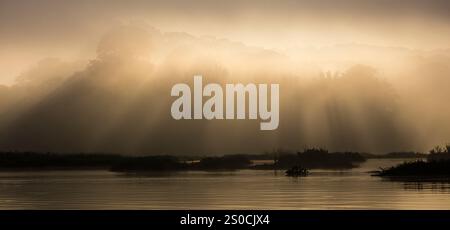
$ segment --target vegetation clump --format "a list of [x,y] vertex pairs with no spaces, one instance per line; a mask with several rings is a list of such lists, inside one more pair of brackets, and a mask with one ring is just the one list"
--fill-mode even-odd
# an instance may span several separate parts
[[112,171],[173,171],[187,169],[187,164],[180,162],[176,157],[172,156],[166,156],[163,155],[159,156],[152,156],[132,157],[128,157],[114,165],[109,169]]
[[235,169],[240,169],[249,168],[252,162],[251,161],[249,157],[245,155],[224,155],[226,156],[218,157],[208,157],[201,159],[198,163],[194,163],[192,166],[193,169],[206,170],[212,170]]
[[396,166],[391,167],[387,169],[382,168],[374,174],[375,176],[388,177],[446,177],[446,178],[450,177],[450,145],[446,145],[448,146],[442,147],[438,146],[430,150],[429,154],[426,160],[420,160],[409,162],[405,162]]
[[301,165],[306,168],[311,169],[316,169],[320,168],[325,169],[348,169],[356,167],[367,159],[359,153],[349,152],[327,152],[329,151],[324,149],[318,148],[310,148],[303,151],[304,152],[292,153],[278,152],[274,154],[276,156],[274,163],[270,165],[268,164],[259,166],[255,166],[255,168],[260,169],[289,169],[296,166]]
[[79,169],[83,168],[94,169],[92,168],[107,169],[112,165],[122,161],[125,157],[119,155],[109,154],[85,154],[81,153],[67,154],[45,153],[24,152],[2,152],[0,155],[0,169],[5,170],[10,169],[19,170],[36,170],[43,169],[47,170],[52,169]]

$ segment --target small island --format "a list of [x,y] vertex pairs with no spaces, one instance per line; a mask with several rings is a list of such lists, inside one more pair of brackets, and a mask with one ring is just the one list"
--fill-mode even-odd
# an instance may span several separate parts
[[382,168],[374,173],[373,176],[376,176],[394,179],[406,179],[429,180],[446,180],[450,179],[450,145],[446,145],[448,146],[442,147],[438,146],[431,150],[427,156],[426,160],[421,159],[415,161],[407,162],[385,169]]

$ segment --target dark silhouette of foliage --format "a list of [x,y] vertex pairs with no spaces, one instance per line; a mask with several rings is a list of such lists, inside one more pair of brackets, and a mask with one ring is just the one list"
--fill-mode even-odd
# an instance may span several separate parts
[[194,169],[206,170],[223,169],[240,169],[247,168],[251,165],[251,161],[249,157],[245,155],[224,155],[226,156],[218,157],[207,157],[202,159],[197,163],[192,165],[193,170]]
[[447,145],[444,147],[437,146],[430,151],[426,161],[422,160],[419,160],[411,162],[405,162],[396,166],[391,167],[387,169],[382,168],[377,172],[373,175],[387,177],[444,177],[448,178],[450,175],[450,145]]
[[111,171],[170,171],[187,169],[187,164],[180,162],[176,157],[170,156],[146,156],[142,157],[130,157],[126,158],[115,165],[111,166]]
[[309,173],[308,169],[304,168],[303,168],[300,166],[295,166],[289,169],[285,172],[286,176],[297,177],[303,177],[308,175]]
[[278,154],[277,159],[273,165],[267,165],[257,166],[254,168],[261,169],[288,169],[298,165],[302,166],[309,169],[320,168],[325,168],[340,169],[353,168],[358,166],[358,164],[363,162],[367,159],[360,154],[352,152],[335,152],[329,153],[327,150],[319,148],[310,148],[296,154],[290,153],[282,153]]
[[427,156],[428,161],[446,160],[450,160],[450,145],[446,145],[445,147],[437,146],[430,150],[428,157]]
[[27,169],[25,168],[34,169],[61,169],[84,168],[108,168],[112,165],[124,159],[124,156],[109,154],[81,154],[83,153],[72,154],[39,153],[29,152],[2,152],[0,155],[0,169]]
[[427,161],[419,160],[412,162],[405,162],[396,166],[386,169],[382,169],[375,174],[377,176],[388,177],[413,176],[417,177],[438,176],[450,176],[450,160],[445,160]]

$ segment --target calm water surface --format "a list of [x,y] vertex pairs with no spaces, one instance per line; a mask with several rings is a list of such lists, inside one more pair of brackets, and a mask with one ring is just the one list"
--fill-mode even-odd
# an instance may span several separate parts
[[295,178],[285,177],[283,172],[248,170],[228,172],[182,172],[165,174],[129,175],[104,171],[56,171],[34,172],[0,172],[0,209],[450,209],[450,183],[440,183],[394,182],[371,176],[366,172],[402,162],[403,160],[373,160],[366,161],[360,168],[342,171],[324,170],[313,170],[310,176],[303,178]]

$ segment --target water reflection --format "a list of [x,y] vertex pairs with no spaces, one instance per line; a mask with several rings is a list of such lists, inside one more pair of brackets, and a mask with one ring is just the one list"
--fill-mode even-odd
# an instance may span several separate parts
[[450,182],[422,182],[418,181],[420,182],[405,182],[403,185],[405,190],[431,190],[435,192],[444,192],[448,193],[450,190]]
[[367,172],[375,169],[399,163],[394,160],[370,160],[357,169],[340,171],[326,170],[312,170],[311,175],[307,177],[296,178],[286,177],[283,171],[261,170],[246,170],[222,172],[204,172],[200,171],[138,174],[125,174],[102,171],[5,172],[0,172],[0,209],[450,209],[450,192],[448,183],[386,181],[377,177],[371,177]]

